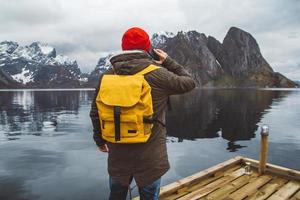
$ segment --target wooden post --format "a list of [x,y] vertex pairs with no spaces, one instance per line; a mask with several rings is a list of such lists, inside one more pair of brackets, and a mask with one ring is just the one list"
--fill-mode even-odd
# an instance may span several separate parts
[[263,125],[261,128],[261,135],[260,152],[259,170],[259,175],[264,174],[264,173],[266,169],[267,157],[268,147],[268,143],[269,127],[267,125]]

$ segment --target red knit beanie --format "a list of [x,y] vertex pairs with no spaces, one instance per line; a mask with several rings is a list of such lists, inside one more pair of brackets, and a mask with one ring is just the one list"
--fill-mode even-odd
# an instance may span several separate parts
[[134,49],[144,50],[148,52],[149,51],[151,47],[151,43],[149,37],[149,36],[143,29],[136,27],[134,27],[129,29],[123,34],[122,41],[122,49],[125,50],[136,50]]

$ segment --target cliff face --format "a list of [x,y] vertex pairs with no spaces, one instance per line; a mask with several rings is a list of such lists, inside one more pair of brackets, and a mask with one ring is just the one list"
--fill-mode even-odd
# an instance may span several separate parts
[[246,77],[252,72],[258,71],[263,71],[274,72],[269,65],[262,56],[258,45],[255,39],[248,33],[241,30],[237,28],[233,27],[228,32],[224,39],[223,44],[216,42],[214,38],[210,37],[208,43],[209,48],[215,55],[223,67],[226,72],[233,76],[240,77]]
[[236,86],[247,87],[295,87],[295,83],[285,77],[279,73],[274,72],[272,68],[264,58],[261,53],[258,45],[256,41],[252,36],[252,35],[242,30],[232,26],[228,32],[225,37],[222,44],[213,37],[209,37],[207,45],[210,50],[215,56],[221,65],[225,73],[231,78],[232,78],[231,83],[226,84],[232,84]]
[[164,34],[161,35],[155,34],[152,39],[154,47],[163,49],[178,62],[184,66],[190,71],[199,86],[214,87],[296,87],[295,83],[290,80],[279,73],[275,72],[261,54],[258,44],[252,35],[242,30],[232,26],[226,35],[222,43],[210,36],[206,38],[205,34],[192,31],[186,33],[180,32],[176,35]]
[[199,86],[204,85],[211,85],[212,83],[223,75],[223,71],[220,65],[215,58],[215,57],[209,49],[207,45],[208,40],[205,34],[194,31],[191,31],[186,33],[180,32],[175,36],[171,38],[165,35],[161,35],[155,34],[152,39],[153,45],[154,47],[163,49],[173,58],[178,62],[184,66],[191,73],[193,77],[196,81]]

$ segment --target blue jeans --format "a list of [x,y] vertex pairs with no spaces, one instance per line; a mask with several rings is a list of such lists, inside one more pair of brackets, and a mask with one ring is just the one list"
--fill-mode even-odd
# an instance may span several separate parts
[[[155,181],[151,184],[147,186],[138,188],[140,197],[140,200],[158,200],[159,196],[161,179],[160,177],[159,179]],[[110,193],[110,195],[109,200],[126,200],[128,190],[128,186],[124,186],[122,185],[118,182],[109,177]]]

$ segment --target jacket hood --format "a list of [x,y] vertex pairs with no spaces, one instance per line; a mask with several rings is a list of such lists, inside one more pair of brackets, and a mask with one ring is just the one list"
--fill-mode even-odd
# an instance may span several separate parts
[[113,67],[113,69],[116,74],[123,75],[131,75],[136,73],[142,70],[151,64],[153,64],[153,60],[152,59],[148,54],[147,52],[138,50],[132,50],[128,51],[123,51],[119,53],[116,54],[110,58],[110,61]]

